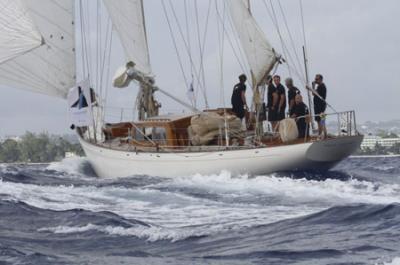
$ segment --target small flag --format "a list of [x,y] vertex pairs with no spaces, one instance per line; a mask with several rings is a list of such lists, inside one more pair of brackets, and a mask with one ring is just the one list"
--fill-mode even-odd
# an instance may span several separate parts
[[91,106],[91,92],[89,82],[88,80],[84,80],[76,85],[76,86],[70,89],[68,96],[68,101],[70,110],[70,114],[72,123],[76,126],[87,126],[92,125],[93,121],[91,109],[89,106]]
[[187,96],[192,103],[193,104],[195,100],[195,96],[193,82],[191,82],[189,88],[189,90],[187,92]]

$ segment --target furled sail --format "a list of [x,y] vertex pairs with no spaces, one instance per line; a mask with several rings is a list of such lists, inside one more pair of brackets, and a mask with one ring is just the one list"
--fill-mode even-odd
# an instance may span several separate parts
[[265,78],[273,68],[279,59],[279,55],[274,50],[255,20],[249,10],[249,4],[248,0],[230,0],[228,1],[230,13],[235,29],[239,36],[240,42],[248,61],[251,70],[253,86],[253,88],[263,83]]
[[0,84],[54,96],[66,98],[69,89],[76,83],[75,76],[76,69],[75,60],[75,37],[74,14],[74,0],[43,0],[39,1],[31,0],[0,0],[0,5],[3,9],[0,15],[0,20],[2,24],[0,31]]
[[131,62],[135,64],[135,69],[146,75],[150,75],[151,71],[148,46],[145,25],[143,4],[143,0],[103,0],[113,24],[114,28],[118,34],[127,57],[127,63]]

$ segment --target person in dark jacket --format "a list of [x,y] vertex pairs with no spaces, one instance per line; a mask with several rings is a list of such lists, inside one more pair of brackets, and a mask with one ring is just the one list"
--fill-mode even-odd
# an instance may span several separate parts
[[308,137],[309,135],[309,131],[308,120],[307,116],[309,115],[309,110],[307,106],[303,101],[302,95],[298,94],[295,97],[295,104],[292,108],[290,113],[290,117],[296,119],[297,129],[298,127],[299,136],[297,137],[301,138]]
[[278,121],[284,120],[286,116],[285,114],[287,101],[286,98],[286,94],[284,86],[281,83],[281,81],[280,76],[276,75],[274,77],[274,85],[276,88],[276,89],[278,96],[277,118]]
[[320,137],[323,133],[323,137],[326,138],[327,136],[327,132],[325,124],[325,113],[327,105],[326,101],[327,93],[327,89],[323,81],[323,77],[320,73],[315,76],[315,80],[313,83],[313,88],[316,93],[314,93],[314,99],[313,97],[314,105],[315,119],[318,124],[318,129]]
[[287,88],[288,92],[288,102],[289,108],[288,112],[291,113],[291,109],[294,107],[295,103],[295,97],[297,94],[301,94],[299,89],[293,85],[293,79],[289,77],[285,80],[285,84]]
[[278,111],[279,97],[276,86],[275,86],[273,80],[272,82],[272,78],[270,78],[268,84],[267,101],[268,117],[268,121],[271,123],[272,129],[275,132],[277,130],[278,116]]
[[246,101],[245,93],[246,91],[246,87],[245,83],[247,79],[246,75],[243,74],[239,76],[239,80],[240,82],[234,86],[232,95],[231,99],[232,109],[236,116],[240,118],[242,120],[245,115],[248,108]]

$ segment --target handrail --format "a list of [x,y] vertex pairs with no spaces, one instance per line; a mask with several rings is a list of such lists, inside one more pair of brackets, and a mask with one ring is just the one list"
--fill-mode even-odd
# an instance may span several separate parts
[[[338,137],[343,136],[352,136],[359,135],[357,128],[355,110],[351,110],[349,111],[345,111],[328,113],[312,115],[311,114],[298,117],[296,119],[307,118],[314,119],[315,117],[319,117],[323,116],[328,117],[336,117],[336,132],[332,128],[332,126],[330,126],[329,132],[331,136],[334,135]],[[190,143],[185,147],[189,147],[192,139],[188,137],[176,139],[172,138],[154,139],[149,138],[143,134],[143,137],[153,145],[153,147],[160,148],[160,141],[182,140]],[[257,137],[253,136],[253,139],[250,139],[249,145],[257,145],[262,143],[257,141]],[[279,137],[279,132],[267,132],[273,137]],[[132,131],[129,132],[128,128],[128,135],[130,139],[135,140],[137,139],[132,139]],[[306,133],[304,140],[306,142],[308,141],[310,136]],[[163,148],[172,148],[181,147],[183,146],[174,146],[168,147],[163,145]],[[138,129],[133,122],[129,122],[133,128]],[[240,135],[232,134],[232,136],[239,136],[240,138],[244,138]],[[307,132],[310,128],[309,123],[307,123]],[[187,127],[183,127],[181,128],[174,128],[177,129],[187,129]]]

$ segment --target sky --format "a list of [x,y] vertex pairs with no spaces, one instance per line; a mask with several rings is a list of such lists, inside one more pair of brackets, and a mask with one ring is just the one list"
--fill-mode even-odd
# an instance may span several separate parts
[[[400,1],[396,0],[303,0],[305,29],[309,63],[309,71],[312,79],[317,72],[323,74],[328,91],[328,101],[337,111],[356,110],[358,122],[400,119],[398,104],[400,96],[400,32],[398,28],[400,24]],[[0,87],[0,136],[22,134],[26,131],[40,132],[45,131],[58,134],[70,133],[67,103],[64,100],[6,87]],[[239,63],[246,66],[246,61],[240,55],[239,61],[234,55],[241,53],[236,44],[235,35],[226,23],[226,35],[223,42],[218,40],[218,26],[221,26],[221,20],[217,18],[215,0],[212,0],[209,23],[207,31],[203,58],[208,99],[211,107],[229,106],[231,92],[239,74],[248,70],[241,67]],[[186,94],[188,86],[181,72],[163,9],[161,0],[144,0],[151,64],[157,85],[182,99],[188,101]],[[302,57],[303,36],[299,4],[299,0],[272,0],[282,38],[292,55]],[[120,108],[124,108],[123,119],[128,120],[132,118],[137,87],[133,85],[123,90],[114,88],[109,83],[106,120],[111,121],[119,121],[121,116]],[[198,70],[200,63],[198,41],[196,31],[194,0],[186,0],[189,38],[185,35],[187,31],[185,21],[184,0],[172,0],[186,43],[190,43],[193,66]],[[283,53],[280,39],[271,17],[270,0],[251,0],[251,8],[254,16],[270,42],[278,52]],[[191,64],[173,15],[169,0],[164,0],[177,42],[179,54],[182,59],[186,79],[190,80]],[[116,33],[112,48],[110,68],[111,77],[118,67],[124,64],[125,58]],[[181,112],[186,109],[164,96],[157,94],[157,98],[162,102],[162,113]],[[197,1],[200,18],[200,32],[204,32],[209,0]],[[204,102],[200,90],[195,79],[195,89],[198,93],[198,108],[204,108]],[[290,75],[285,65],[281,65],[276,72],[285,78]],[[218,1],[218,9],[221,16],[225,13],[222,1]],[[303,84],[294,76],[296,84],[304,93]],[[94,44],[98,38],[93,32],[91,36]],[[220,47],[223,47],[223,62],[221,63]],[[290,36],[285,28],[285,19],[290,31]],[[284,12],[285,18],[281,14],[279,2]],[[251,93],[248,89],[247,96],[250,102]],[[228,39],[234,44],[232,49]],[[104,26],[108,19],[103,19]],[[96,15],[91,13],[93,20]]]

